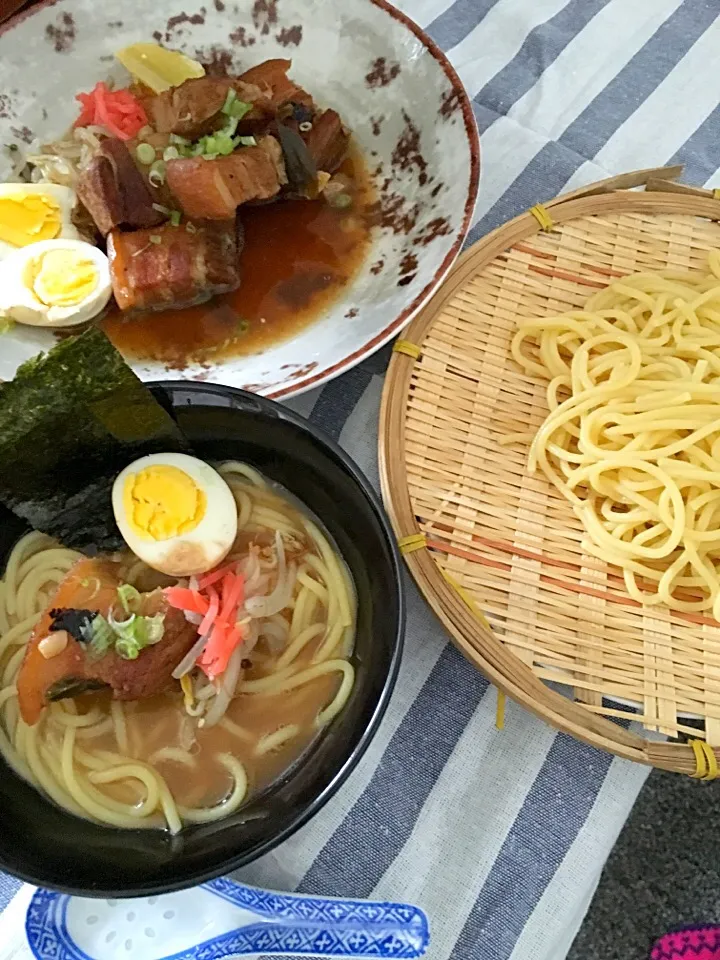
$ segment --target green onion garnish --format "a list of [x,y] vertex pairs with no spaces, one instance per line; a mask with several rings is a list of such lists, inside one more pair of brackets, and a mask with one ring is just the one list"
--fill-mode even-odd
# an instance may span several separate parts
[[180,152],[176,146],[168,146],[163,153],[163,158],[166,162],[180,157]]
[[158,235],[150,235],[149,240],[151,244],[157,245],[162,243],[162,237]]
[[352,205],[352,197],[346,193],[338,193],[340,194],[335,194],[328,198],[328,202],[333,208],[340,209],[346,209]]
[[239,144],[239,145],[248,147],[257,145],[257,142],[255,136],[240,136],[236,138]]
[[173,227],[179,227],[181,220],[181,215],[180,211],[174,210],[170,212],[170,222]]
[[166,216],[170,216],[171,212],[171,209],[161,204],[153,203],[152,208],[158,212]]
[[132,613],[131,605],[139,601],[141,596],[138,590],[133,586],[129,584],[123,584],[117,588],[118,598],[126,614]]
[[186,147],[190,145],[190,141],[186,138],[176,134],[170,134],[169,139],[169,143],[178,146],[186,146]]
[[152,164],[156,156],[156,152],[154,147],[147,143],[140,143],[136,148],[136,156],[139,162],[144,165],[148,165]]
[[230,117],[239,120],[252,110],[252,104],[247,103],[238,99],[234,89],[230,88],[227,93],[225,102],[220,111]]
[[150,169],[149,178],[151,184],[158,186],[164,183],[165,179],[166,166],[164,161],[160,160],[156,160],[152,165]]
[[188,222],[185,228],[187,232],[191,234],[195,234],[197,232],[197,228],[192,222]]
[[89,652],[92,657],[96,659],[102,658],[114,646],[115,640],[115,634],[105,617],[99,614],[85,627],[81,631],[89,646]]

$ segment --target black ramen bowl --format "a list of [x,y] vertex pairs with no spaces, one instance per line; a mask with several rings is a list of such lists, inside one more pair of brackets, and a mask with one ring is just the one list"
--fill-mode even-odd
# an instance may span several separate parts
[[[34,884],[84,896],[143,896],[185,888],[236,869],[270,851],[316,814],[346,779],[367,748],[381,721],[396,679],[402,647],[404,608],[397,551],[391,530],[375,491],[346,454],[317,428],[277,404],[228,387],[177,382],[152,386],[155,396],[173,414],[198,456],[209,461],[243,459],[292,492],[320,519],[335,540],[351,572],[358,595],[358,619],[354,656],[356,681],[347,705],[291,770],[234,815],[211,824],[191,826],[175,837],[158,830],[121,830],[85,821],[60,809],[0,761],[0,808],[4,825],[0,835],[0,868]],[[0,565],[24,530],[23,523],[0,508]]]

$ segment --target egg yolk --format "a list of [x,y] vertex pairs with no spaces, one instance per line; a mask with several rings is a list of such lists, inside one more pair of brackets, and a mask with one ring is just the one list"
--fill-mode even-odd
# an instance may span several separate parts
[[204,517],[207,503],[205,495],[189,475],[175,466],[155,465],[131,475],[126,479],[123,492],[123,503],[126,516],[134,533],[141,538],[159,541],[166,540],[192,531]]
[[98,286],[99,278],[97,267],[93,261],[72,249],[55,249],[35,258],[29,263],[24,282],[33,292],[39,301],[47,306],[68,307],[80,303],[90,296]]
[[51,197],[43,193],[19,193],[7,196],[0,196],[0,240],[17,247],[23,247],[42,240],[55,239],[60,233],[62,224],[59,204]]

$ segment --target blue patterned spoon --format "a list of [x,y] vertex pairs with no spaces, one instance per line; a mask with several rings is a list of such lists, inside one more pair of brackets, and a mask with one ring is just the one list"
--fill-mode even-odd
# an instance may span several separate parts
[[127,900],[104,900],[88,899],[37,890],[27,912],[26,929],[29,945],[37,960],[216,960],[242,956],[283,954],[359,958],[421,958],[429,944],[428,921],[422,910],[407,904],[321,898],[275,893],[238,884],[228,879],[218,879],[193,889],[156,897]]

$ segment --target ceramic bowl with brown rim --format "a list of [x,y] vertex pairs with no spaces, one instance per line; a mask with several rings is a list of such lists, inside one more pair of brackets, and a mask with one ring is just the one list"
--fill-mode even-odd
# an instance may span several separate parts
[[[435,44],[402,13],[382,0],[199,0],[128,0],[112,10],[94,0],[40,0],[0,26],[0,165],[0,182],[10,179],[19,157],[65,133],[79,111],[75,96],[109,77],[122,84],[130,79],[112,54],[133,42],[154,40],[218,68],[238,73],[269,58],[292,59],[291,77],[311,93],[318,104],[336,109],[352,132],[358,156],[369,180],[365,205],[356,215],[368,225],[367,238],[355,259],[328,248],[320,226],[311,224],[300,240],[281,224],[254,240],[252,223],[246,229],[249,244],[261,248],[244,264],[244,283],[257,286],[261,269],[273,274],[266,291],[246,291],[251,315],[242,316],[243,286],[232,304],[210,305],[178,319],[167,316],[155,327],[139,326],[110,333],[142,379],[209,380],[275,397],[298,393],[346,371],[392,338],[442,281],[460,249],[470,223],[477,194],[480,164],[478,138],[470,103],[453,68]],[[55,342],[49,331],[17,325],[1,339],[0,379],[11,379],[18,364]],[[284,285],[290,320],[273,326],[272,300],[278,297],[278,284]],[[225,337],[223,322],[232,327],[235,347],[209,350],[203,336]],[[313,263],[318,282],[296,283],[298,268],[307,271]],[[190,345],[179,350],[173,339],[182,327]],[[234,336],[239,323],[251,332],[245,337]],[[348,234],[353,234],[353,210],[348,215]]]

